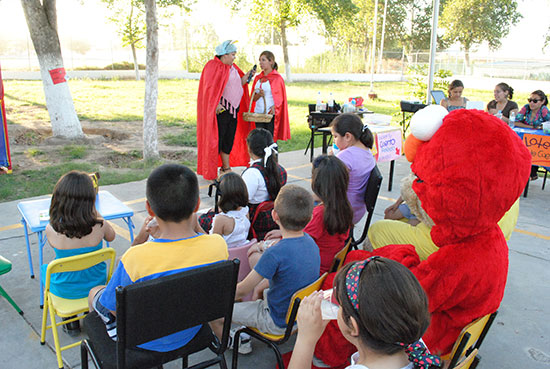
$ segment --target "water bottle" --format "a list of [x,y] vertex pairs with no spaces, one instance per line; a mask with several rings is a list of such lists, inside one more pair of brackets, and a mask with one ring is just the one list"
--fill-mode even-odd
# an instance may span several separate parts
[[334,102],[333,97],[331,92],[329,95],[329,98],[327,102],[327,111],[329,112],[333,112],[334,110]]
[[512,129],[515,126],[516,114],[514,111],[511,111],[509,114],[509,125]]
[[322,104],[321,97],[321,93],[319,90],[318,94],[315,110],[317,112],[321,112]]
[[332,145],[332,151],[333,155],[337,155],[338,154],[340,150],[336,144],[334,142]]
[[353,108],[353,112],[355,112],[357,110],[356,105],[356,100],[354,99],[352,99],[351,104]]
[[502,119],[502,111],[500,110],[499,109],[496,115],[497,118]]

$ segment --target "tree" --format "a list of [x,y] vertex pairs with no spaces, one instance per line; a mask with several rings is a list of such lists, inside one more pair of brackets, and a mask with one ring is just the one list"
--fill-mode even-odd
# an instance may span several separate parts
[[69,87],[65,79],[65,72],[57,28],[57,20],[55,0],[21,0],[31,38],[39,61],[47,107],[52,127],[53,136],[74,139],[84,137],[81,125],[75,110]]
[[136,80],[140,80],[138,60],[137,59],[136,48],[144,48],[142,41],[146,36],[145,12],[143,8],[143,2],[139,0],[102,0],[106,3],[112,14],[109,18],[110,21],[119,25],[118,33],[121,37],[123,47],[130,46],[132,53],[136,78]]
[[470,52],[475,46],[487,41],[490,48],[494,50],[500,47],[502,38],[507,37],[511,25],[515,23],[522,17],[517,11],[517,4],[516,0],[456,0],[447,2],[443,7],[442,15],[440,21],[441,27],[446,29],[442,39],[450,43],[459,42],[465,53],[465,60],[468,68],[470,65]]
[[284,57],[286,80],[291,82],[291,68],[288,51],[288,46],[287,31],[299,25],[301,21],[302,17],[313,15],[323,22],[326,29],[332,29],[335,23],[340,19],[350,16],[355,9],[351,0],[248,0],[248,2],[240,0],[232,0],[232,6],[233,10],[237,11],[242,8],[250,9],[249,24],[253,31],[264,29],[268,27],[276,28],[279,34]]

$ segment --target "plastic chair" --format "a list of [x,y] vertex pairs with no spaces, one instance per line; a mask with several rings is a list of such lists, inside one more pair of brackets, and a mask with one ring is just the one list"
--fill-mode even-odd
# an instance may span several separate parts
[[[8,273],[12,268],[12,263],[8,260],[1,256],[0,257],[0,275],[2,275]],[[14,308],[19,314],[23,315],[24,313],[14,301],[0,285],[0,295],[4,297]]]
[[[250,273],[251,269],[249,263],[247,254],[250,247],[251,247],[257,243],[257,239],[252,239],[244,245],[239,247],[231,248],[228,249],[229,256],[229,260],[236,259],[240,259],[240,265],[237,282],[240,282]],[[252,292],[250,294],[242,298],[242,301],[250,301],[252,297]]]
[[368,231],[372,218],[383,178],[376,164],[370,174],[365,193],[365,201],[367,212],[367,216],[361,237],[356,241],[353,237],[353,228],[351,231],[352,238],[352,242],[351,247],[356,250],[360,244],[366,239]]
[[[475,349],[479,349],[498,312],[498,311],[491,314],[488,314],[476,320],[469,324],[462,330],[449,355],[442,356],[442,360],[449,360],[449,368],[454,368],[460,360],[462,358],[470,354]],[[467,366],[475,369],[482,357],[474,356],[472,365]]]
[[[115,250],[111,248],[105,248],[88,253],[54,260],[48,264],[45,281],[44,297],[45,299],[44,304],[40,343],[44,346],[46,330],[51,328],[54,340],[58,367],[62,369],[63,367],[61,352],[67,349],[80,345],[81,341],[76,342],[65,346],[60,345],[57,327],[78,320],[83,319],[85,315],[78,316],[70,319],[64,320],[60,323],[56,322],[56,315],[62,318],[65,318],[88,312],[88,297],[77,299],[67,299],[56,296],[50,292],[51,275],[55,273],[78,271],[86,269],[105,261],[110,260],[107,276],[107,282],[112,274],[115,262],[116,254]],[[50,325],[47,325],[48,311],[50,316]]]
[[337,271],[341,269],[344,264],[344,261],[351,247],[352,241],[350,238],[344,247],[344,248],[337,253],[335,255],[330,268],[329,269],[329,273],[337,272]]
[[444,91],[440,90],[432,90],[431,93],[431,95],[434,100],[435,104],[440,105],[441,101],[446,98]]
[[253,327],[243,327],[235,332],[233,343],[233,348],[232,369],[237,369],[238,359],[238,350],[241,334],[246,333],[268,345],[275,353],[279,369],[283,369],[285,368],[282,356],[277,346],[286,342],[296,330],[294,326],[296,321],[296,317],[300,302],[303,298],[320,289],[328,273],[325,273],[314,282],[294,293],[287,312],[286,319],[287,326],[284,335],[277,335],[264,333]]
[[[162,367],[163,363],[182,358],[183,368],[187,368],[189,355],[208,348],[217,356],[192,366],[191,369],[204,368],[217,364],[223,369],[227,369],[224,354],[228,344],[239,265],[239,260],[219,262],[123,287],[117,287],[116,292],[117,342],[113,341],[108,335],[102,319],[93,311],[84,320],[89,339],[83,341],[81,347],[81,368],[88,369],[88,352],[96,368],[141,368]],[[136,346],[198,325],[203,325],[194,338],[181,348],[166,352],[158,352],[136,348]],[[212,331],[208,322],[224,318],[223,333],[221,343]]]
[[476,358],[478,351],[478,349],[473,349],[471,353],[463,360],[460,363],[453,367],[449,367],[445,369],[467,369],[472,368],[472,364],[473,364]]

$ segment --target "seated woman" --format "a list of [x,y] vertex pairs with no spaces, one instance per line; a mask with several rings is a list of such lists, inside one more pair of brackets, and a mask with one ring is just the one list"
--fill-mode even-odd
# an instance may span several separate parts
[[466,108],[466,104],[469,99],[462,97],[462,93],[464,89],[464,86],[461,80],[453,80],[448,87],[448,96],[450,97],[441,100],[440,105],[447,109],[449,112],[454,110]]
[[[548,99],[544,92],[540,90],[536,90],[529,95],[528,104],[524,105],[516,116],[515,125],[519,127],[539,129],[542,129],[542,123],[545,122],[550,121],[550,112],[547,106],[548,102]],[[531,171],[530,179],[534,180],[538,179],[538,166],[533,165]]]
[[504,122],[509,123],[509,117],[511,112],[517,113],[518,109],[517,103],[511,100],[513,96],[514,91],[512,87],[505,83],[500,83],[495,86],[494,93],[494,97],[496,98],[487,104],[487,111],[493,115],[497,115],[500,110],[502,116],[500,117]]

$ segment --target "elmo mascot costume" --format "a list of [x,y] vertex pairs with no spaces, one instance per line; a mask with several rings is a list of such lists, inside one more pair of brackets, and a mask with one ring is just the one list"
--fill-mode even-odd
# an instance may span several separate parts
[[[407,157],[412,162],[411,169],[416,176],[412,186],[421,203],[423,209],[434,223],[431,229],[431,237],[439,249],[421,262],[413,245],[389,245],[371,252],[361,250],[350,253],[345,261],[363,260],[372,255],[380,255],[401,262],[415,274],[428,296],[432,322],[423,338],[432,353],[441,354],[449,353],[462,328],[474,320],[497,310],[503,297],[508,271],[508,249],[504,236],[497,223],[518,198],[529,178],[531,157],[529,152],[517,135],[501,120],[482,111],[461,109],[448,114],[439,110],[440,106],[430,106],[419,112],[411,123],[411,135],[404,146]],[[343,338],[335,321],[331,321],[316,347],[315,356],[331,367],[345,367],[355,348]],[[324,289],[331,289],[334,274],[325,280]]]

